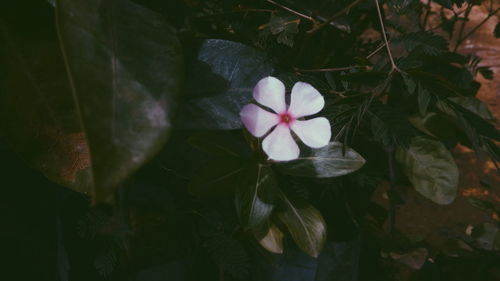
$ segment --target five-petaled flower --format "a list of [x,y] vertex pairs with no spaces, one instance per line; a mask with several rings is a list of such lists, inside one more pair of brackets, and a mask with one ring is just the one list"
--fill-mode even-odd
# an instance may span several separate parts
[[274,113],[270,112],[255,104],[248,104],[241,110],[240,115],[243,123],[248,131],[254,136],[259,138],[265,135],[274,127],[275,127],[264,139],[261,146],[270,159],[278,161],[287,161],[299,158],[300,150],[291,133],[292,130],[298,138],[306,145],[313,148],[319,148],[325,146],[329,143],[331,136],[331,129],[329,121],[323,117],[319,117],[307,120],[301,120],[306,116],[312,115],[317,113],[323,108],[325,103],[323,97],[314,87],[307,83],[303,82],[297,82],[292,89],[290,99],[290,104],[288,108],[285,99],[285,86],[281,81],[273,77],[266,77],[259,81],[253,90],[253,96],[257,103],[274,111]]

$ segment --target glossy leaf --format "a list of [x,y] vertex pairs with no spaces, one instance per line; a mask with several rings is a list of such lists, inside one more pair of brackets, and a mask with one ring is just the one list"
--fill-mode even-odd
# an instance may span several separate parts
[[258,237],[261,236],[261,233],[264,229],[266,233],[270,217],[275,207],[275,199],[277,194],[277,182],[273,171],[269,166],[261,164],[256,164],[247,168],[244,177],[238,185],[235,200],[237,212],[242,223],[245,227],[254,231]]
[[185,103],[179,113],[177,124],[180,128],[189,129],[222,129],[226,130],[243,128],[239,115],[241,108],[252,100],[252,89],[260,79],[273,74],[273,67],[269,59],[261,52],[251,47],[235,42],[224,40],[211,39],[203,41],[201,45],[192,57],[188,58],[185,96],[190,97]]
[[60,43],[79,120],[89,147],[94,188],[91,193],[94,202],[106,200],[116,186],[153,156],[161,147],[165,141],[171,128],[171,121],[176,104],[175,99],[180,91],[181,69],[182,59],[180,45],[174,31],[158,14],[128,1],[76,0],[72,1],[56,1],[56,21]]
[[292,238],[300,249],[312,257],[318,257],[323,247],[326,240],[326,224],[320,212],[312,206],[308,204],[304,204],[301,206],[295,206],[283,193],[281,197],[284,206],[284,210],[277,213],[278,218],[286,227]]
[[345,175],[354,172],[363,166],[365,162],[364,158],[355,151],[339,142],[332,142],[325,147],[308,151],[307,154],[302,156],[295,160],[288,162],[276,164],[282,172],[296,176],[323,178],[335,177]]
[[266,235],[261,239],[259,241],[262,247],[272,253],[281,254],[283,253],[283,239],[284,235],[282,231],[275,225],[271,225]]
[[441,142],[421,137],[416,137],[412,139],[410,146],[406,149],[399,146],[396,152],[396,159],[403,167],[405,173],[410,181],[418,192],[427,198],[439,204],[450,204],[456,197],[459,175],[457,166],[451,154]]

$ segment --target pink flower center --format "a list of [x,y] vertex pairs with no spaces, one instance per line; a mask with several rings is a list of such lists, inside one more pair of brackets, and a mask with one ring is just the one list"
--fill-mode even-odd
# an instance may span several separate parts
[[290,125],[295,119],[287,112],[279,114],[281,124],[285,124]]

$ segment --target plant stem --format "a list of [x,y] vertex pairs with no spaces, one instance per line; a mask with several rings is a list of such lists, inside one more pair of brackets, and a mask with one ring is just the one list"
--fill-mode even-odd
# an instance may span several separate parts
[[356,0],[351,3],[338,12],[336,13],[325,21],[323,23],[315,25],[312,29],[308,30],[307,33],[313,33],[328,25],[336,19],[345,13],[346,13],[353,7],[358,4],[364,0]]
[[397,67],[395,63],[391,52],[389,43],[387,39],[385,28],[383,21],[382,15],[379,3],[378,4],[378,0],[374,0],[376,4],[377,11],[381,27],[383,37],[387,51],[391,64],[392,67],[391,72],[394,71],[400,72],[399,68]]
[[311,69],[302,69],[294,67],[294,70],[297,72],[332,72],[349,70],[359,68],[364,68],[360,66],[349,66],[347,67],[329,68]]
[[455,45],[454,52],[456,52],[458,48],[458,47],[462,41],[462,38],[461,40],[465,27],[466,23],[468,20],[469,15],[472,9],[473,5],[469,4],[468,5],[466,9],[462,24],[461,24],[459,32],[457,39],[457,44]]
[[432,0],[428,0],[428,2],[426,6],[426,12],[422,25],[422,30],[426,31],[426,27],[429,16],[431,12],[431,6]]
[[276,1],[270,0],[266,0],[267,2],[272,4],[281,8],[298,16],[308,20],[314,23],[317,21],[311,17],[294,10],[285,6],[275,2]]
[[386,43],[384,43],[380,46],[376,48],[378,49],[375,50],[366,57],[366,59],[369,59],[377,53],[386,46]]
[[493,16],[500,11],[500,8],[498,8],[492,12],[484,19],[477,25],[461,38],[459,37],[455,46],[454,51],[456,51],[461,44],[469,37],[475,32],[485,23]]

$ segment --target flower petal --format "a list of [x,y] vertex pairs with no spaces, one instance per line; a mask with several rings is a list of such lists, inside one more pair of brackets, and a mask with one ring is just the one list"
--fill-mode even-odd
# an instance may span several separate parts
[[314,148],[319,148],[325,146],[329,143],[331,136],[331,128],[328,119],[321,117],[303,121],[297,120],[291,124],[291,128],[304,143],[308,146]]
[[290,130],[287,126],[283,125],[278,125],[264,140],[262,144],[263,149],[270,159],[278,161],[287,161],[292,160],[298,158],[300,152],[299,148],[297,144],[291,135]]
[[325,102],[323,97],[314,87],[307,83],[303,82],[297,82],[292,88],[290,104],[288,111],[291,115],[297,118],[314,114],[319,112],[324,106]]
[[256,101],[261,104],[272,109],[277,113],[282,113],[286,111],[285,92],[285,86],[281,81],[274,77],[269,76],[262,79],[257,83],[253,90],[253,96]]
[[253,136],[257,137],[261,137],[267,133],[272,127],[279,123],[279,116],[273,113],[269,112],[254,104],[249,104],[244,106],[240,113],[241,120],[247,129]]

